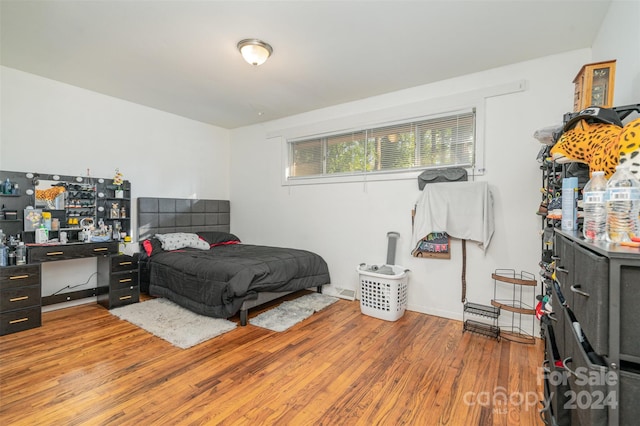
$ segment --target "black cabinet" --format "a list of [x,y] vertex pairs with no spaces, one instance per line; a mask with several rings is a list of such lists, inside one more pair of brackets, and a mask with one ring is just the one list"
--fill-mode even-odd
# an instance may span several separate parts
[[129,304],[138,302],[140,298],[138,260],[138,255],[137,253],[132,256],[124,255],[117,255],[98,258],[98,303],[109,309]]
[[[553,286],[554,325],[557,350],[565,368],[570,372],[568,381],[570,398],[565,404],[571,411],[572,424],[595,425],[617,425],[634,424],[640,416],[640,405],[636,403],[640,395],[640,315],[637,310],[640,305],[640,253],[637,249],[602,242],[594,243],[585,242],[579,232],[567,232],[556,230],[555,243],[556,279]],[[547,345],[547,358],[553,352]]]
[[0,268],[0,336],[41,326],[41,284],[40,265],[25,265],[4,267]]

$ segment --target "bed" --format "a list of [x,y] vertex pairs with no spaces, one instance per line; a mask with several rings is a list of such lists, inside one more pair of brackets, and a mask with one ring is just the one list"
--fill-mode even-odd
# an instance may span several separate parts
[[330,283],[328,267],[323,258],[315,253],[300,249],[243,244],[239,238],[230,232],[230,204],[228,200],[205,200],[141,197],[137,203],[138,225],[138,239],[141,245],[141,290],[155,296],[166,298],[181,306],[200,314],[220,318],[229,318],[239,313],[241,326],[247,324],[248,310],[295,291],[306,289],[315,289],[321,293],[322,285]]

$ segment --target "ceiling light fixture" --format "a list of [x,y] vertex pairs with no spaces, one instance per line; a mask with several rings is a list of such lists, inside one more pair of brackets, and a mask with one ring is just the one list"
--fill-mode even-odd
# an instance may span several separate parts
[[239,42],[237,46],[244,59],[250,64],[256,66],[263,64],[270,56],[273,51],[272,47],[268,44],[258,39],[244,39]]

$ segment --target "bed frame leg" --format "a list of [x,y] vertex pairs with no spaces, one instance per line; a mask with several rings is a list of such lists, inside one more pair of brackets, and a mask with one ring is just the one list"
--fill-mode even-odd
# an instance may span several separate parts
[[323,288],[322,286],[321,286],[317,286],[317,293],[320,293],[321,295]]
[[245,326],[247,325],[247,321],[248,311],[246,310],[240,310],[240,324],[241,326]]

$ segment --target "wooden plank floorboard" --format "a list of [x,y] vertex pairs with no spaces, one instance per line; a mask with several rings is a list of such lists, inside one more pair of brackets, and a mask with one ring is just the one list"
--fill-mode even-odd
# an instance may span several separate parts
[[[113,315],[99,305],[92,304],[43,313],[43,327],[0,337],[0,424],[23,425],[272,425],[541,425],[537,406],[509,402],[508,396],[530,396],[532,391],[540,400],[542,391],[537,376],[542,360],[542,342],[526,345],[464,333],[460,322],[407,311],[397,322],[386,321],[360,314],[359,303],[341,300],[284,332],[277,333],[250,325],[239,328],[184,351]],[[502,389],[508,399],[494,397]]]

